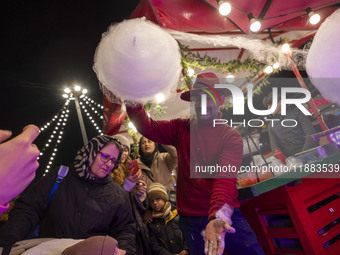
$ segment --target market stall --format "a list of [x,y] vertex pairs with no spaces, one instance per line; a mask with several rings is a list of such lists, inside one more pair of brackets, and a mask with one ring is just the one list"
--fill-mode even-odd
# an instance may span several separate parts
[[[257,234],[260,242],[267,254],[336,254],[339,248],[339,203],[338,196],[340,155],[337,143],[338,130],[328,131],[331,127],[325,123],[324,115],[339,115],[339,105],[327,92],[321,93],[317,82],[310,82],[306,73],[306,58],[316,32],[324,20],[340,7],[338,1],[312,1],[306,2],[286,1],[283,9],[282,2],[264,1],[230,1],[232,11],[225,17],[218,14],[219,1],[141,1],[129,18],[145,17],[168,31],[181,44],[183,84],[178,84],[176,92],[172,93],[170,100],[159,105],[170,110],[158,116],[152,107],[150,113],[154,119],[170,119],[178,117],[190,117],[190,108],[181,104],[179,94],[188,89],[192,76],[202,70],[214,70],[221,78],[226,77],[226,83],[236,84],[244,93],[246,97],[252,97],[257,108],[261,110],[264,93],[271,89],[268,80],[273,73],[278,78],[283,70],[291,72],[297,85],[291,87],[301,87],[310,91],[312,98],[303,105],[313,114],[312,119],[316,132],[329,132],[321,139],[314,137],[318,145],[309,150],[296,152],[290,157],[286,156],[280,151],[271,152],[270,148],[263,146],[263,141],[256,135],[250,134],[249,130],[240,128],[240,132],[244,137],[244,156],[249,158],[243,166],[258,166],[254,172],[240,171],[239,180],[239,199],[242,204],[241,208],[249,222]],[[321,22],[313,25],[310,23],[311,9],[321,15]],[[260,29],[256,32],[252,32],[250,27],[255,17],[260,21]],[[233,110],[233,104],[230,100],[223,114],[230,115]],[[292,47],[285,52],[281,51],[284,41],[289,41]],[[252,95],[247,90],[247,83],[252,83],[257,90]],[[282,167],[280,171],[266,170],[270,166]],[[247,112],[246,120],[254,118],[254,114]],[[261,133],[268,133],[267,127],[261,127]],[[124,126],[120,132],[126,131]],[[329,175],[330,169],[335,171]]]

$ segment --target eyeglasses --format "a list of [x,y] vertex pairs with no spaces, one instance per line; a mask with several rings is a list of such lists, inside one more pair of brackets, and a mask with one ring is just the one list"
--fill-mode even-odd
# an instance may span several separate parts
[[105,163],[106,163],[110,160],[112,161],[110,162],[114,165],[117,161],[117,159],[115,158],[111,158],[110,155],[100,152],[97,152],[101,154],[101,160]]

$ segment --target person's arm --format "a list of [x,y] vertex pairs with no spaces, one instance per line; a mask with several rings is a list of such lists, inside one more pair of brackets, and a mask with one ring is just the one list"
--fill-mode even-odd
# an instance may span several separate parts
[[164,149],[168,152],[165,157],[164,159],[168,167],[169,171],[171,171],[177,167],[178,161],[177,152],[176,148],[170,145],[162,145]]
[[302,113],[299,115],[298,121],[302,128],[305,136],[305,140],[304,145],[302,149],[302,151],[304,151],[318,146],[318,144],[317,142],[312,140],[310,135],[315,134],[316,132],[311,122],[307,116]]
[[175,145],[177,135],[178,127],[179,126],[175,124],[181,119],[177,119],[169,121],[156,121],[148,117],[143,105],[139,105],[135,107],[127,106],[127,112],[131,121],[132,121],[138,131],[144,136],[155,142],[166,145]]
[[29,125],[24,128],[22,133],[14,138],[5,142],[3,142],[11,137],[12,133],[9,131],[0,130],[0,202],[0,206],[3,207],[0,212],[7,207],[7,203],[23,191],[35,177],[35,171],[39,165],[37,161],[40,152],[33,142],[39,134],[39,128],[33,125]]
[[110,229],[110,233],[109,235],[117,240],[119,249],[125,250],[127,253],[127,255],[134,254],[136,253],[135,247],[136,247],[135,235],[136,231],[135,224],[133,217],[132,210],[129,200],[128,193],[124,192],[119,194],[120,196],[116,203],[117,210],[111,222]]
[[221,166],[233,166],[237,171],[225,173],[225,175],[214,179],[212,194],[210,201],[209,216],[209,222],[205,230],[205,251],[210,250],[212,245],[215,252],[223,253],[223,243],[219,240],[224,240],[225,232],[234,233],[235,229],[231,227],[232,223],[231,218],[234,209],[232,205],[237,198],[236,183],[237,172],[239,169],[241,165],[243,153],[243,141],[241,136],[237,131],[233,130],[228,136],[226,136],[222,143],[224,145],[219,157],[218,164]]

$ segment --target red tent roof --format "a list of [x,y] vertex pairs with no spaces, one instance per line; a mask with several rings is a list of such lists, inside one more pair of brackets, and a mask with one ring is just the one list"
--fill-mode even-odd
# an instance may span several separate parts
[[[324,19],[336,10],[339,6],[340,1],[324,0],[311,0],[307,1],[301,0],[287,0],[283,1],[261,0],[228,0],[232,7],[232,11],[227,17],[221,16],[218,12],[218,6],[216,0],[141,0],[139,4],[129,18],[145,17],[164,28],[187,32],[202,33],[223,33],[227,34],[236,30],[249,34],[249,20],[247,14],[251,13],[257,18],[262,15],[263,18],[261,30],[269,29],[282,31],[301,30],[313,30],[318,28]],[[311,25],[308,21],[309,18],[305,9],[309,7],[321,16],[321,21],[316,25]]]

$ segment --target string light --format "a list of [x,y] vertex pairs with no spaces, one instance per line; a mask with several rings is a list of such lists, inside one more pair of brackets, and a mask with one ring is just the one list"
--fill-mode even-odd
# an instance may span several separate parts
[[321,18],[319,14],[314,13],[310,7],[309,6],[306,10],[307,13],[309,17],[309,22],[313,25],[315,25],[320,22]]
[[265,73],[269,74],[273,72],[273,67],[271,66],[267,66],[264,70]]
[[290,55],[291,54],[291,50],[290,47],[288,43],[286,43],[282,45],[281,49],[282,53]]
[[[68,119],[68,114],[65,114],[69,112],[68,107],[68,101],[66,101],[64,106],[63,107],[59,112],[59,113],[52,118],[52,121],[48,122],[47,126],[51,126],[52,122],[56,122],[54,126],[54,130],[51,132],[50,136],[47,141],[48,141],[42,149],[40,155],[38,159],[40,162],[40,157],[43,156],[49,147],[54,146],[54,148],[51,153],[46,166],[45,171],[43,175],[44,176],[48,173],[55,159],[57,148],[61,142],[63,137],[63,130],[65,125],[66,127],[66,123]],[[62,128],[58,127],[62,125]]]
[[261,28],[261,23],[259,19],[256,19],[252,13],[250,13],[247,15],[250,23],[250,30],[253,32],[258,32]]
[[280,65],[279,66],[279,62],[277,62],[273,64],[273,68],[276,69],[278,69]]
[[157,103],[161,103],[164,102],[165,98],[165,95],[162,93],[158,93],[155,97]]
[[226,77],[226,81],[229,83],[231,83],[235,80],[235,76],[232,74],[228,74]]
[[231,7],[230,3],[222,0],[218,0],[217,2],[219,6],[219,13],[223,16],[227,16],[231,11]]
[[194,76],[195,72],[194,69],[190,68],[189,67],[187,71],[188,73],[189,78],[190,77]]
[[[80,102],[81,107],[85,114],[92,124],[97,131],[98,133],[102,135],[103,133],[101,129],[94,119],[94,117],[90,114],[90,110],[95,116],[100,117],[102,116],[98,113],[98,111],[92,106],[94,105],[99,108],[101,108],[101,106],[92,100],[85,96],[86,97],[82,98],[83,102]],[[86,108],[87,107],[89,108]]]

